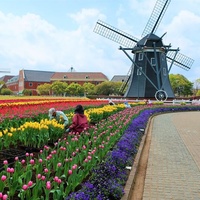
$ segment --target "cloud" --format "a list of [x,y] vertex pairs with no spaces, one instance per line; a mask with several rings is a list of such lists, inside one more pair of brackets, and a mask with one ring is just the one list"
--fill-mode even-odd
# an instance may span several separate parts
[[18,74],[19,69],[32,69],[54,71],[67,71],[72,65],[76,71],[99,71],[104,72],[107,76],[106,71],[110,77],[113,70],[104,70],[109,65],[113,65],[114,62],[106,59],[106,53],[102,48],[102,43],[95,38],[99,37],[92,31],[96,22],[96,19],[100,18],[105,19],[105,16],[101,14],[98,10],[92,9],[82,9],[80,12],[70,15],[72,20],[74,20],[77,24],[77,29],[73,30],[59,30],[51,24],[44,20],[39,16],[31,13],[21,16],[16,16],[12,14],[5,15],[4,13],[0,12],[0,43],[1,41],[0,57],[7,60],[1,63],[6,63],[7,67],[11,69],[11,74]]

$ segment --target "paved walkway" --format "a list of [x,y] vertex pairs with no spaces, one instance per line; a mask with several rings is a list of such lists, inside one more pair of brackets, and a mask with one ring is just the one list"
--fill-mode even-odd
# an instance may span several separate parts
[[151,133],[151,141],[144,187],[143,200],[200,200],[200,112],[181,112],[179,113],[172,113],[160,115],[153,118],[153,123]]

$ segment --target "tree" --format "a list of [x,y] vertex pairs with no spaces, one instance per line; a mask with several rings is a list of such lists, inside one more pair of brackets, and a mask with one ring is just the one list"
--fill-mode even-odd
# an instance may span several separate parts
[[67,87],[69,88],[67,88],[70,95],[77,96],[83,96],[84,94],[84,90],[83,86],[79,85],[81,84],[76,83],[72,83]]
[[191,82],[186,78],[182,75],[178,74],[170,74],[169,77],[172,88],[173,91],[175,95],[180,96],[186,96],[191,95],[193,94],[192,90],[193,86],[193,83]]
[[121,83],[120,82],[116,82],[106,81],[107,82],[103,82],[96,86],[96,94],[107,95],[119,95],[119,89],[121,85]]
[[23,93],[23,95],[27,96],[31,96],[32,94],[32,90],[28,89],[24,89],[22,93]]
[[37,92],[41,95],[49,95],[50,93],[51,88],[51,84],[50,84],[44,83],[46,84],[39,85],[37,88]]
[[66,93],[68,85],[67,83],[59,81],[56,81],[51,84],[51,88],[54,94],[57,95],[61,95],[62,96]]
[[2,88],[1,93],[3,95],[9,95],[13,94],[12,90],[11,90],[7,88]]
[[90,95],[95,94],[95,85],[91,83],[84,83],[83,86],[84,92],[86,95]]
[[198,97],[197,92],[199,95],[200,83],[200,78],[196,80],[195,79],[194,86],[194,95],[195,93]]

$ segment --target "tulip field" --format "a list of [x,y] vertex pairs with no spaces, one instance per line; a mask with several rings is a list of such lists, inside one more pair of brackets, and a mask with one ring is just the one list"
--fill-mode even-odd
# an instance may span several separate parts
[[[35,98],[27,99],[23,98],[15,99],[8,99],[0,100],[0,188],[0,199],[7,200],[74,200],[88,200],[92,199],[101,200],[105,199],[120,200],[124,193],[123,188],[126,182],[129,172],[125,167],[132,166],[142,137],[144,133],[142,130],[146,127],[149,117],[157,113],[199,110],[199,106],[170,106],[166,106],[159,102],[149,106],[142,102],[130,103],[131,108],[125,108],[124,104],[117,101],[115,106],[109,106],[107,100],[74,99],[60,98]],[[64,133],[64,127],[61,117],[60,121],[49,120],[48,115],[48,110],[53,107],[64,112],[71,123],[74,107],[79,104],[83,105],[87,117],[90,125],[89,129],[84,131],[80,134],[71,132],[68,134]]]

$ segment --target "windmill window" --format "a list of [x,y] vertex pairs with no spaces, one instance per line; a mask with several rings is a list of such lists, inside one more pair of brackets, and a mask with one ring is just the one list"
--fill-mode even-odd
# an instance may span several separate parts
[[152,66],[156,66],[155,58],[151,58],[151,64]]
[[166,68],[163,68],[163,75],[166,76],[167,75]]
[[143,53],[139,53],[138,60],[141,61],[143,60]]
[[139,67],[139,69],[137,69],[137,75],[142,75],[142,67]]

